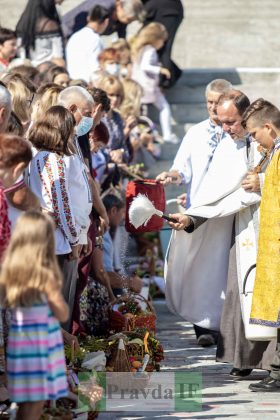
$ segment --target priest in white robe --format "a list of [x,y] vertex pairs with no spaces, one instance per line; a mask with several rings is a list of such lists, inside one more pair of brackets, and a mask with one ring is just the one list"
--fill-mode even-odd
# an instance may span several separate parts
[[[215,79],[207,85],[205,93],[208,113],[209,113],[209,118],[193,126],[189,129],[182,142],[169,172],[162,172],[156,179],[166,185],[171,183],[182,184],[186,185],[187,198],[186,209],[191,206],[192,201],[195,197],[200,185],[204,178],[216,149],[222,138],[226,136],[218,120],[216,109],[220,96],[232,90],[231,83],[223,79]],[[218,326],[216,331],[197,325],[194,326],[199,345],[205,346],[214,344],[217,338]],[[225,293],[226,275],[224,275],[224,281],[221,282],[218,294]],[[209,222],[210,230],[215,228],[216,222]]]

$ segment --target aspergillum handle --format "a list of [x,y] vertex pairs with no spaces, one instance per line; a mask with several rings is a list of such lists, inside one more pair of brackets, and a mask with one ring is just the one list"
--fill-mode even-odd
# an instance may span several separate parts
[[[164,214],[163,213],[161,217],[167,221],[175,223],[177,223],[177,220],[174,219],[169,217],[170,216],[168,216]],[[185,226],[184,231],[188,233],[188,227],[186,227]]]

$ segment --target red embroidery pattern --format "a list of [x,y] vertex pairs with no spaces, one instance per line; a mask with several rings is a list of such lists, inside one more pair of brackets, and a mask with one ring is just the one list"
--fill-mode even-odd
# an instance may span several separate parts
[[8,208],[7,201],[5,195],[4,190],[2,185],[0,185],[0,260],[2,259],[4,251],[5,251],[10,239],[11,233],[11,225],[10,221],[8,217]]
[[37,167],[40,178],[43,185],[47,194],[51,200],[53,205],[54,220],[56,225],[60,229],[67,240],[73,245],[78,243],[78,235],[75,226],[72,222],[71,212],[69,202],[67,191],[65,183],[65,174],[64,170],[63,159],[56,157],[58,169],[58,177],[59,187],[61,191],[61,199],[63,207],[63,211],[68,227],[69,231],[72,236],[74,240],[68,238],[63,225],[61,221],[59,207],[59,203],[57,191],[57,187],[54,180],[53,173],[51,166],[51,163],[49,159],[49,154],[43,157],[46,171],[50,182],[51,193],[49,190],[42,173],[39,160],[37,160]]
[[[64,212],[70,232],[73,237],[78,237],[77,232],[75,227],[72,222],[72,218],[69,201],[69,197],[67,191],[65,183],[65,174],[64,170],[63,159],[61,158],[57,158],[59,181]],[[46,162],[46,168],[48,172],[48,167],[50,166],[49,161],[47,164]],[[55,188],[54,184],[54,182],[51,186]]]

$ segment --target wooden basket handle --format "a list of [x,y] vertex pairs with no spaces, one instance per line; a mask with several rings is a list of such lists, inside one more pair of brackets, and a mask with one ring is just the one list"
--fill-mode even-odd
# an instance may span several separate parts
[[130,296],[134,296],[137,299],[141,300],[141,301],[146,303],[150,311],[151,312],[155,314],[155,311],[153,307],[147,299],[140,294],[136,293],[131,292]]
[[[135,298],[135,300],[139,300],[146,303],[150,311],[151,312],[155,314],[155,311],[153,307],[148,300],[141,295],[136,293],[131,292],[125,297],[120,297],[115,300],[114,305],[117,304],[125,303],[131,299],[131,298]],[[113,309],[113,306],[110,302],[109,304],[109,308]]]

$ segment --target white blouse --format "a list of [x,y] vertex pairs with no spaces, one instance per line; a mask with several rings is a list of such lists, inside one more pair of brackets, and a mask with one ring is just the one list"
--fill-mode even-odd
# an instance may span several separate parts
[[[62,37],[60,33],[55,31],[52,31],[36,35],[35,42],[35,48],[30,50],[30,59],[34,67],[46,61],[50,61],[55,58],[64,58],[64,46]],[[26,59],[26,53],[25,48],[21,46],[21,38],[19,38],[18,42],[19,47],[18,50],[21,59]]]
[[38,151],[33,147],[33,158],[30,165],[29,180],[29,184],[32,191],[36,194],[40,201],[42,208],[49,212],[52,216],[56,225],[55,235],[56,247],[56,255],[71,253],[71,245],[79,244],[80,226],[76,223],[75,216],[69,189],[69,171],[65,162],[65,157],[60,156],[52,152],[46,151]]

